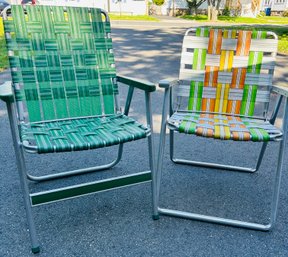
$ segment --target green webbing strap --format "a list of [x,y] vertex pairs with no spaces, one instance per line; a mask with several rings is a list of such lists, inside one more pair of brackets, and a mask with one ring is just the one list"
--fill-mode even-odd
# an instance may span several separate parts
[[104,21],[100,9],[96,9],[52,6],[25,6],[26,11],[22,5],[11,5],[13,20],[4,20],[5,31],[11,38],[6,38],[8,49],[15,54],[9,57],[12,73],[13,84],[19,85],[15,88],[16,101],[25,101],[31,122],[66,118],[98,115],[115,113],[114,97],[118,92],[116,81],[116,74],[112,43],[110,36],[111,31],[109,22]]
[[[194,81],[192,79],[190,86],[190,93],[188,103],[188,110],[200,111],[201,109],[202,97],[204,82]],[[195,70],[205,70],[206,57],[207,53],[207,49],[200,49],[196,48],[198,49],[194,49],[194,53],[192,63],[192,69]],[[208,28],[197,28],[196,31],[196,36],[201,37],[207,37],[209,36],[209,32]]]
[[265,142],[274,140],[282,135],[282,131],[272,125],[268,122],[251,118],[245,118],[214,114],[203,114],[199,115],[198,113],[179,113],[181,114],[174,113],[172,117],[168,121],[169,125],[182,133],[191,134],[195,134],[199,136],[215,138],[216,139],[229,139],[237,141],[245,141],[249,140],[257,142]]
[[145,138],[150,131],[145,127],[138,123],[133,119],[124,115],[112,115],[104,117],[94,117],[57,121],[41,123],[34,123],[30,126],[26,125],[22,125],[21,132],[22,141],[28,141],[31,145],[35,145],[38,153],[47,153],[56,152],[75,151],[93,149],[117,144],[135,140]]
[[[257,94],[258,86],[256,85],[245,85],[244,87],[241,106],[240,113],[240,114],[249,116],[253,116],[254,114],[255,105]],[[260,74],[263,56],[263,52],[250,51],[249,56],[247,69],[247,73],[251,73]],[[267,32],[265,31],[253,31],[252,34],[252,39],[265,39],[267,36]]]

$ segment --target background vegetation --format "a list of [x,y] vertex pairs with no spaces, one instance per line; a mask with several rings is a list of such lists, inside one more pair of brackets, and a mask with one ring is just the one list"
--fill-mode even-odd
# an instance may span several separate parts
[[[288,17],[269,17],[247,18],[240,17],[218,16],[219,21],[212,26],[222,28],[227,25],[227,28],[241,29],[248,30],[258,30],[273,31],[278,35],[279,39],[278,52],[284,54],[288,54]],[[5,42],[4,37],[4,33],[2,20],[0,17],[0,72],[4,69],[8,68],[8,60]],[[141,20],[158,21],[156,18],[149,16],[133,16],[123,15],[121,16],[110,14],[111,19]],[[192,16],[190,15],[186,15],[181,18],[188,19],[203,22],[207,21],[207,16],[203,15]]]
[[[264,24],[262,25],[269,24],[277,24],[288,25],[288,17],[274,16],[264,16],[262,17],[260,16],[256,18],[239,17],[223,16],[220,15],[217,22],[227,22],[232,23],[251,24]],[[208,22],[208,18],[207,15],[194,15],[196,16],[190,15],[183,15],[185,16],[181,16],[181,18],[186,19],[204,22]]]

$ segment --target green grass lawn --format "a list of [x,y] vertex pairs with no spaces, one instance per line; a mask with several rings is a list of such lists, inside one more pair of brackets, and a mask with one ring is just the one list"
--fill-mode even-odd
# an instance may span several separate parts
[[147,15],[134,15],[136,16],[130,15],[123,15],[109,14],[110,19],[113,20],[132,20],[149,21],[159,21],[158,19]]
[[[255,18],[237,17],[219,16],[216,24],[219,23],[219,28],[223,27],[223,25],[228,25],[227,29],[228,28],[242,29],[251,30],[260,30],[273,31],[278,35],[279,39],[278,51],[279,53],[288,54],[288,26],[284,26],[288,24],[288,17],[268,16],[259,17]],[[199,15],[193,16],[189,15],[185,15],[180,17],[182,18],[192,20],[199,22],[207,22],[207,15]]]
[[[250,30],[260,30],[273,31],[278,35],[279,39],[278,52],[288,55],[288,26],[283,25],[288,23],[288,18],[278,17],[264,17],[253,19],[254,18],[229,17],[219,16],[220,23],[219,21],[219,27],[223,28],[223,24],[228,25],[227,28],[243,29]],[[8,60],[5,43],[3,29],[2,20],[0,17],[0,71],[8,67]],[[114,15],[110,15],[111,19],[119,19],[121,17],[128,20],[133,18],[137,18],[139,20],[147,20],[147,17],[151,18],[153,20],[158,21],[152,17],[147,16],[128,16],[124,15],[122,16]],[[199,21],[207,21],[207,16],[203,15],[199,15],[195,17],[189,16],[192,19]],[[263,20],[260,25],[259,22],[255,22],[256,20],[259,21],[261,19]],[[239,23],[247,23],[241,25]],[[235,24],[233,23],[238,23],[237,25]],[[216,25],[212,27],[217,27]]]
[[[6,49],[4,37],[4,31],[3,26],[2,19],[0,16],[0,72],[8,67],[8,58],[6,53]],[[119,15],[111,14],[108,16],[112,19],[110,20],[132,20],[151,21],[159,21],[159,20],[153,17],[146,15],[138,15],[134,16],[128,15]]]
[[8,58],[6,50],[5,41],[3,37],[0,37],[0,73],[4,68],[5,70],[8,66]]
[[288,24],[288,17],[267,16],[266,16],[254,18],[239,17],[235,17],[219,16],[219,21],[222,21],[232,23],[254,24],[284,24],[282,25]]
[[[238,17],[219,16],[217,22],[221,23],[226,22],[232,23],[251,24],[281,24],[283,25],[288,24],[288,17],[268,16],[259,17],[255,18],[239,17]],[[186,19],[193,20],[201,22],[207,22],[207,15],[198,15],[194,16],[190,15],[183,15],[185,16],[181,16],[181,18]]]
[[[270,25],[263,24],[263,25],[258,24],[252,25],[244,24],[246,25],[229,25],[224,27],[226,28],[240,30],[252,30],[260,31],[258,30],[266,31],[270,31],[275,32],[278,36],[279,41],[278,44],[278,53],[287,54],[288,56],[288,26]],[[223,26],[212,26],[215,28],[223,28]]]

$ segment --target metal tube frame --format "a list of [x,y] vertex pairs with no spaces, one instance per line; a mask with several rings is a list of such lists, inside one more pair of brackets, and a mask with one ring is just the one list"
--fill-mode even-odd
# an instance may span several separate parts
[[[70,171],[61,172],[57,172],[53,174],[41,176],[36,176],[32,175],[27,172],[27,178],[32,181],[38,182],[47,181],[55,179],[63,178],[71,176],[79,175],[93,172],[97,171],[101,171],[112,168],[113,167],[118,164],[122,157],[123,151],[123,144],[119,144],[118,152],[117,157],[115,160],[107,164],[86,168],[79,169]],[[124,112],[125,115],[128,115],[134,91],[134,87],[129,87],[129,89],[126,101]],[[150,112],[151,114],[151,110],[150,108]]]
[[[271,229],[275,223],[279,198],[281,179],[284,151],[285,151],[286,133],[285,134],[288,124],[288,107],[287,98],[285,100],[282,129],[283,133],[282,139],[279,144],[279,150],[276,173],[274,181],[272,197],[270,217],[268,224],[262,224],[218,217],[205,215],[194,213],[162,208],[158,207],[158,218],[160,214],[183,218],[214,223],[222,225],[226,225],[251,229],[263,231],[267,231]],[[163,108],[162,113],[162,117],[159,147],[158,151],[157,170],[157,195],[157,206],[159,206],[159,198],[161,182],[162,171],[164,150],[165,145],[166,127],[166,123],[168,111],[167,109],[170,94],[170,101],[171,99],[170,87],[165,90]],[[271,120],[272,123],[274,123],[283,97],[282,95],[278,100],[273,113]],[[260,166],[259,161],[261,162],[267,145],[265,142],[262,146],[259,158],[258,157],[257,168]],[[209,167],[213,167],[214,166],[205,165]],[[170,146],[170,150],[174,150]],[[170,115],[171,113],[171,107],[170,109]],[[174,139],[172,138],[172,144]]]
[[123,151],[123,144],[119,144],[118,153],[117,157],[115,160],[110,163],[103,165],[92,167],[68,171],[41,176],[34,176],[30,174],[27,171],[26,175],[29,180],[37,182],[49,181],[50,180],[68,177],[71,176],[79,175],[93,172],[98,171],[102,171],[111,168],[117,164],[118,164],[121,159]]
[[[67,177],[69,176],[83,174],[89,172],[107,169],[112,167],[120,161],[123,151],[123,144],[119,144],[118,155],[114,161],[108,164],[90,168],[81,169],[38,177],[32,176],[27,173],[24,156],[24,146],[20,140],[18,130],[18,126],[16,122],[17,118],[16,112],[14,107],[14,103],[7,102],[7,107],[13,142],[15,152],[18,171],[20,179],[20,183],[23,194],[25,207],[32,246],[32,252],[36,253],[40,252],[40,247],[37,236],[32,210],[31,195],[29,192],[28,179],[39,182],[54,179]],[[156,191],[156,178],[154,153],[153,126],[151,106],[151,97],[150,92],[145,92],[146,115],[147,123],[147,127],[151,129],[147,136],[148,140],[149,162],[150,170],[145,172],[151,172],[152,182],[152,193],[153,213],[153,217],[158,213],[156,202],[157,198],[155,193]],[[129,88],[124,111],[125,116],[129,114],[130,105],[132,100],[134,89],[131,85]],[[135,175],[139,174],[140,176],[144,174],[142,171],[138,173],[134,173]],[[64,188],[66,190],[74,187],[72,186]],[[104,182],[107,180],[100,180],[97,182]],[[130,177],[129,176],[118,177],[120,178]],[[139,184],[139,181],[132,184]],[[119,186],[120,188],[125,186]]]
[[[233,165],[229,165],[210,162],[197,161],[187,160],[188,159],[175,158],[174,153],[175,155],[174,148],[174,137],[175,137],[174,133],[175,133],[173,129],[170,129],[169,135],[170,143],[170,157],[171,161],[177,164],[191,165],[194,166],[210,168],[228,170],[233,171],[244,172],[253,173],[259,170],[268,144],[268,142],[263,142],[262,145],[261,149],[256,162],[255,168],[237,166]],[[274,124],[279,111],[283,96],[280,96],[277,101],[274,108],[273,112],[269,121],[272,124]],[[173,100],[172,91],[171,88],[169,93],[170,95],[169,113],[170,117],[173,113],[172,102]],[[167,104],[168,106],[168,101]]]
[[17,130],[14,118],[14,115],[15,111],[12,104],[9,102],[7,102],[7,108],[10,125],[13,143],[18,171],[20,179],[20,184],[23,194],[24,200],[24,204],[26,212],[29,230],[30,237],[32,245],[32,251],[33,253],[37,253],[41,250],[40,249],[39,243],[37,238],[35,225],[33,217],[32,208],[30,201],[29,194],[29,189],[28,184],[26,178],[26,169],[23,152],[23,148],[19,142],[18,144],[18,137],[16,132]]
[[158,214],[157,205],[157,197],[156,193],[157,187],[157,180],[155,168],[155,159],[154,148],[153,127],[153,123],[151,107],[151,96],[149,92],[145,92],[146,115],[146,118],[148,126],[150,127],[151,133],[148,137],[148,144],[149,162],[152,178],[151,190],[152,192],[152,213],[153,211],[152,217],[153,219],[157,218]]
[[210,168],[217,169],[221,169],[233,171],[245,172],[252,173],[256,172],[259,168],[263,159],[263,156],[265,152],[267,144],[266,142],[263,143],[259,154],[255,168],[244,167],[238,166],[230,165],[215,163],[200,161],[195,161],[177,158],[174,157],[174,131],[170,129],[170,157],[171,161],[177,164],[191,165],[194,166]]

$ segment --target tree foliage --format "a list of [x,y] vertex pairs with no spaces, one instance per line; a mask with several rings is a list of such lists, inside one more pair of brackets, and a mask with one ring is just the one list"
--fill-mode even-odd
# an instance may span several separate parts
[[186,0],[189,10],[189,11],[191,15],[196,15],[197,13],[197,9],[207,0]]
[[152,1],[155,5],[160,6],[164,4],[165,0],[152,0]]

